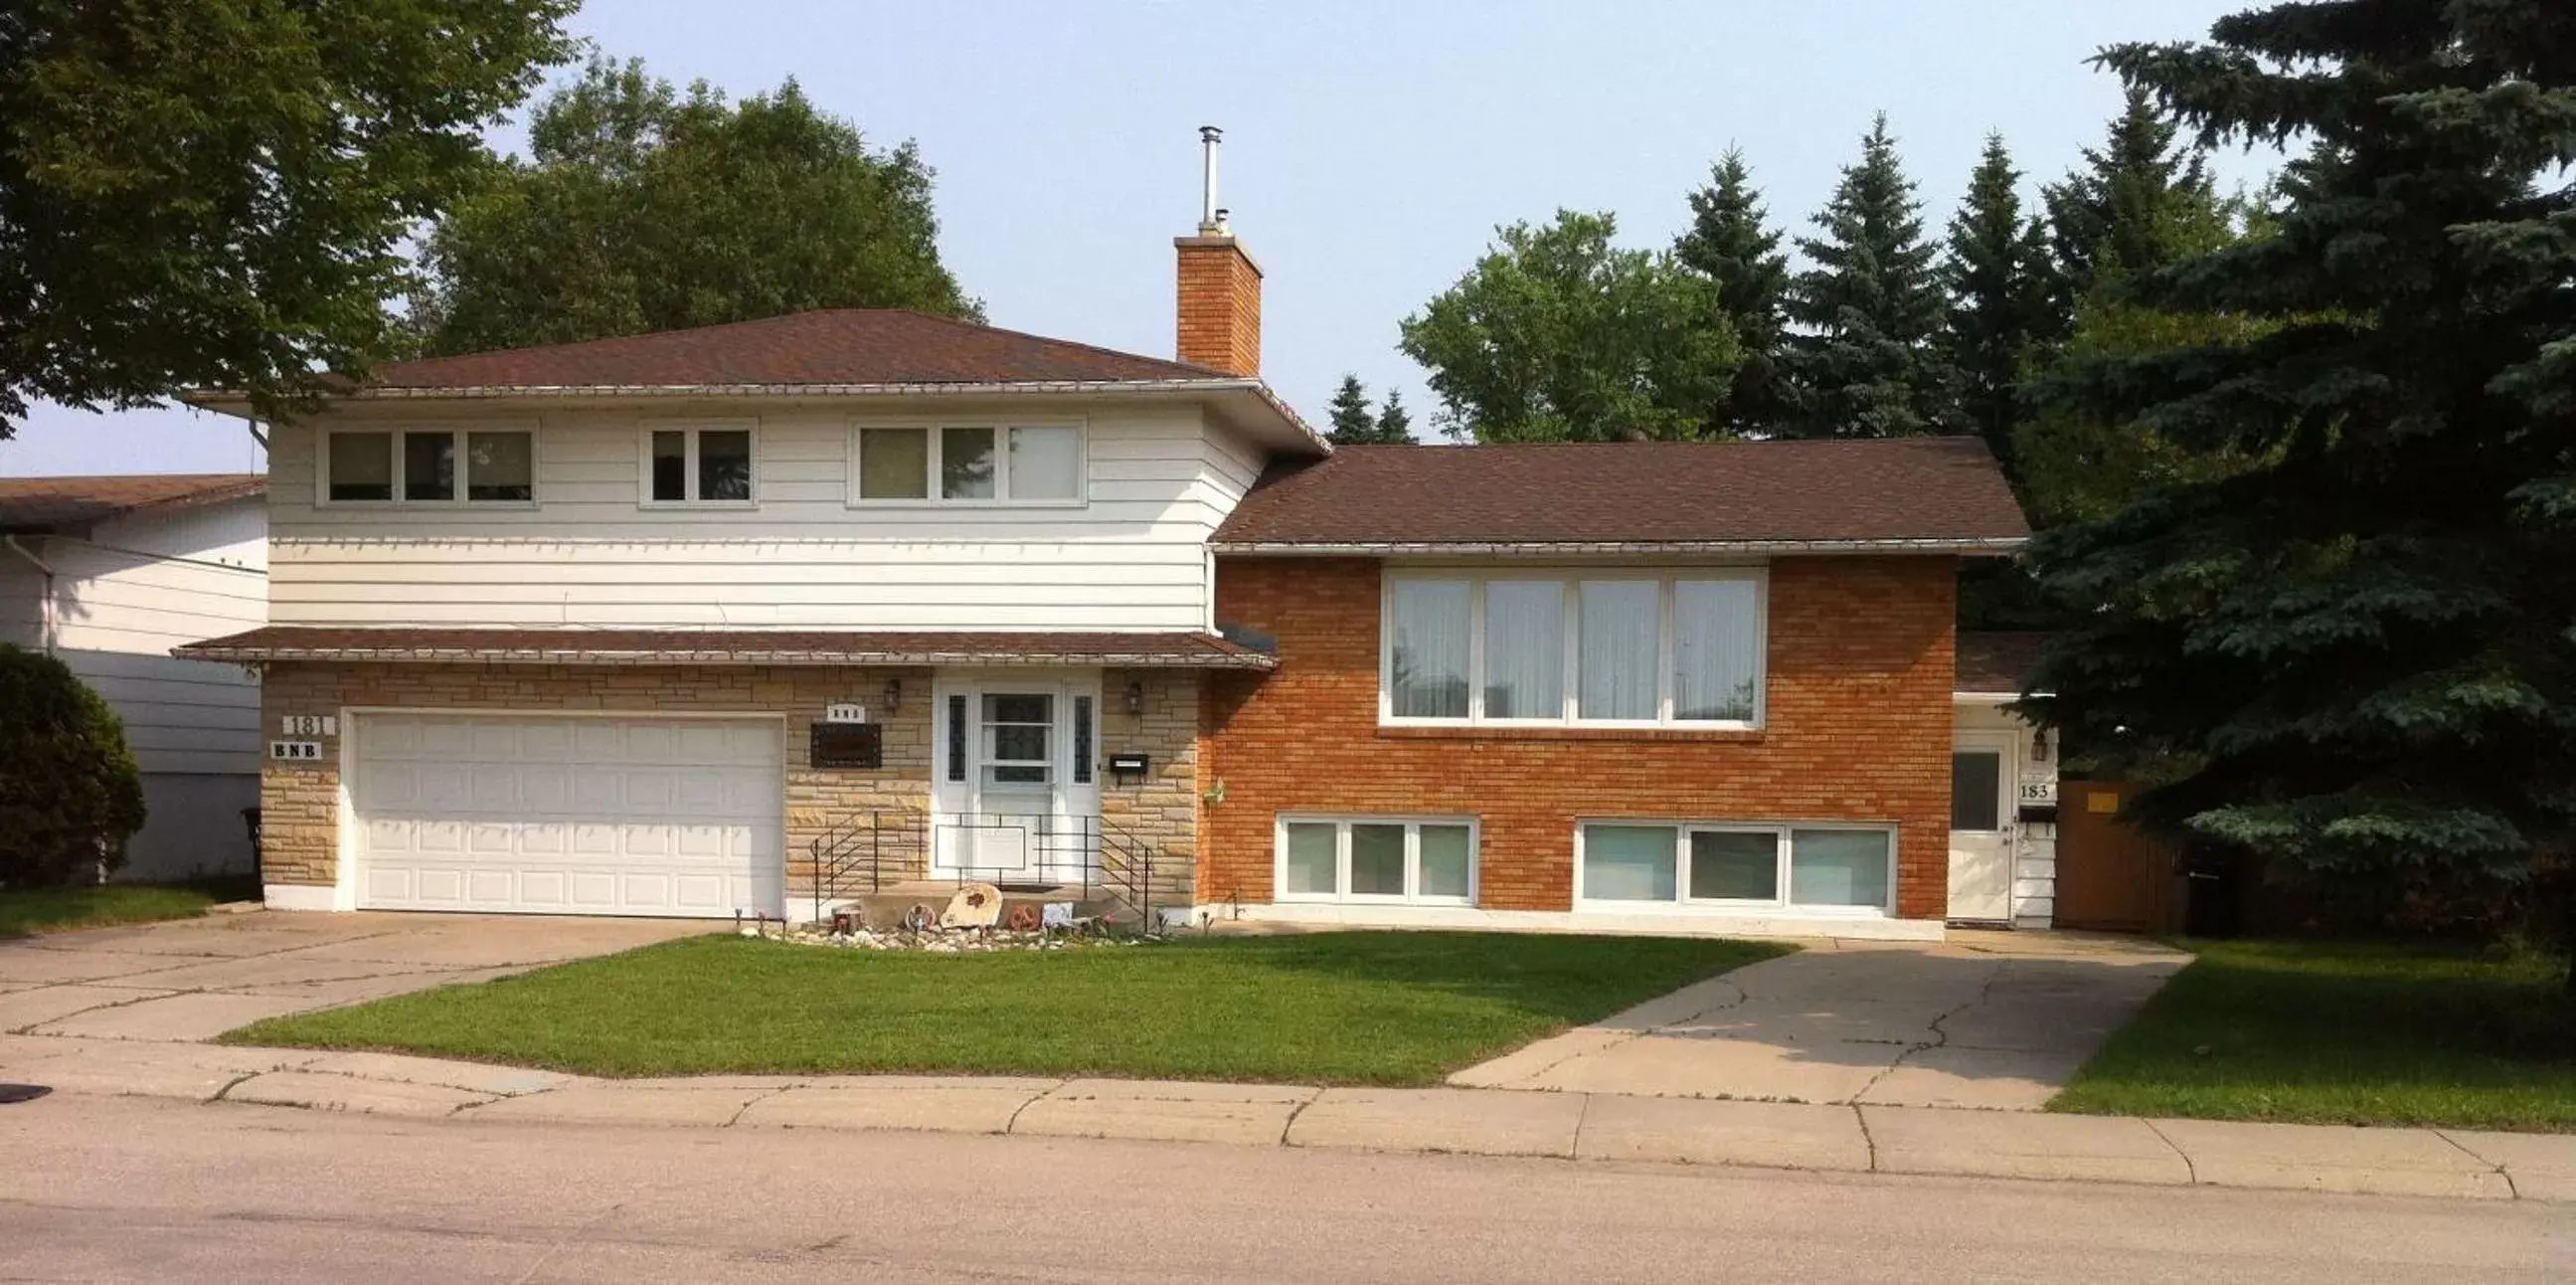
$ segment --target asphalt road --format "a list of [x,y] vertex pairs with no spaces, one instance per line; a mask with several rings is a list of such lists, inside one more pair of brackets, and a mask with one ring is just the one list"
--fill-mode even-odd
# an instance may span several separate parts
[[406,1122],[278,1109],[59,1096],[0,1108],[0,1280],[650,1281],[655,1280],[1073,1281],[1946,1280],[2438,1281],[2576,1279],[2576,1209],[2561,1205],[2354,1198],[2232,1191],[1880,1177],[1155,1144],[871,1133],[652,1130]]

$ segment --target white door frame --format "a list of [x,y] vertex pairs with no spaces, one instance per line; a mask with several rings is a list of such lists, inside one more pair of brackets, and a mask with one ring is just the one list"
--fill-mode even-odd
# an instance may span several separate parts
[[[1089,838],[1096,834],[1100,815],[1099,781],[1101,678],[1098,670],[1033,669],[941,672],[933,679],[932,875],[966,875],[994,879],[1029,878],[1076,882],[1088,877],[1098,858]],[[1043,695],[1050,699],[1048,779],[1043,800],[986,781],[985,696]]]
[[[2019,751],[2024,739],[2007,730],[1956,730],[1953,753],[1994,753],[1998,759],[1995,831],[1951,830],[1949,834],[1951,874],[1948,880],[1946,918],[1976,922],[2009,922],[2013,915],[2013,892],[2018,841],[2016,817]],[[1963,890],[1961,876],[1988,872],[1992,883]]]

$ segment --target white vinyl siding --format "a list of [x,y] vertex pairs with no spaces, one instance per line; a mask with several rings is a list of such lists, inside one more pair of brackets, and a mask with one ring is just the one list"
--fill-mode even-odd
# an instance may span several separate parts
[[[1204,542],[1258,475],[1258,453],[1190,406],[1155,403],[1083,406],[1085,502],[1072,505],[851,505],[852,417],[846,406],[785,406],[756,418],[754,505],[638,505],[651,416],[607,409],[544,414],[537,423],[538,504],[496,507],[315,506],[313,430],[280,425],[272,451],[272,619],[280,625],[367,625],[682,628],[1008,629],[1159,631],[1209,628],[1212,573]],[[940,406],[932,422],[1068,423],[1062,407]],[[335,411],[392,419],[392,407]]]
[[[200,508],[136,514],[102,523],[83,537],[22,537],[22,542],[55,570],[53,621],[55,654],[117,710],[143,773],[256,773],[261,747],[258,683],[239,666],[173,659],[170,647],[259,627],[266,620],[262,503],[247,499]],[[0,553],[28,574],[8,574],[7,639],[32,648],[41,645],[41,579],[14,554]]]

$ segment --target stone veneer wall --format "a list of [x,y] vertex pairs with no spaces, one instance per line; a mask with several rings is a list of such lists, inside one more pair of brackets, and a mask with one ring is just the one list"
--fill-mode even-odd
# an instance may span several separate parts
[[[1187,907],[1192,899],[1199,821],[1197,729],[1201,677],[1195,672],[1166,670],[1111,670],[1104,671],[1098,752],[1103,821],[1135,836],[1151,850],[1154,904]],[[1141,780],[1131,777],[1123,783],[1104,769],[1109,755],[1122,752],[1143,752],[1151,756],[1151,772]],[[1127,710],[1130,684],[1142,685],[1141,711]]]
[[[811,844],[830,828],[872,808],[930,809],[932,672],[925,668],[324,663],[291,662],[269,665],[263,683],[264,724],[274,730],[287,715],[338,715],[349,707],[502,711],[533,715],[561,712],[783,714],[787,883],[791,900],[812,891]],[[1096,755],[1103,765],[1112,751],[1151,754],[1152,772],[1123,783],[1102,769],[1098,773],[1104,820],[1134,835],[1152,850],[1156,903],[1186,906],[1190,898],[1198,821],[1196,734],[1200,677],[1190,671],[1116,670],[1104,672]],[[266,763],[262,778],[264,881],[271,884],[331,886],[337,877],[339,738],[322,737],[321,761]],[[808,762],[810,726],[829,702],[862,703],[885,729],[882,770],[814,770]],[[917,839],[907,845],[914,872],[926,868],[926,847]],[[889,679],[901,681],[902,703],[888,712],[884,697]],[[1142,687],[1142,710],[1128,712],[1129,684]]]
[[[283,715],[338,714],[350,707],[503,711],[532,715],[560,712],[784,714],[785,815],[789,894],[811,889],[809,845],[834,822],[870,808],[926,809],[929,805],[931,689],[927,668],[325,663],[292,662],[268,665],[263,682],[264,725],[274,730]],[[264,882],[330,886],[337,876],[339,739],[326,737],[320,762],[267,762],[262,783]],[[810,724],[834,701],[861,702],[884,727],[884,767],[877,771],[815,771],[808,764]],[[902,703],[890,713],[884,706],[888,679],[902,681]]]

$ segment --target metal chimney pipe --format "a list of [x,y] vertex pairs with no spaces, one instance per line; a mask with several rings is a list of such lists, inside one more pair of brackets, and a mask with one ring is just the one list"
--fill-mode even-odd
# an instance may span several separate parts
[[1200,231],[1202,235],[1227,235],[1226,212],[1218,207],[1218,154],[1223,132],[1218,126],[1205,125],[1199,128],[1203,146],[1203,201]]

